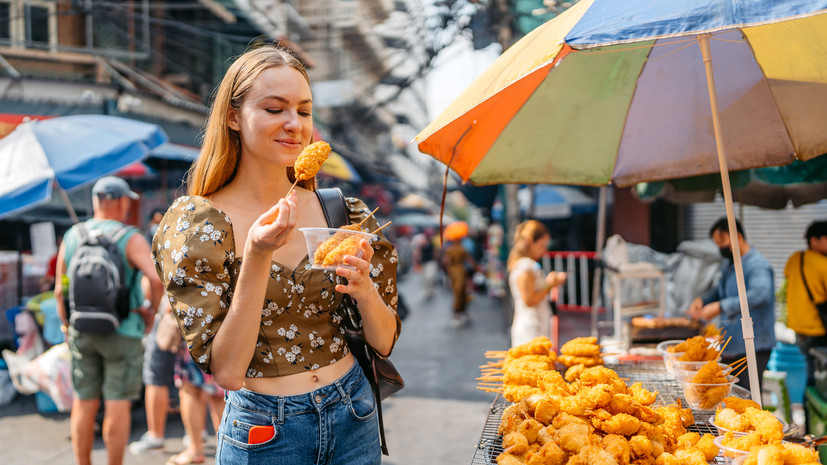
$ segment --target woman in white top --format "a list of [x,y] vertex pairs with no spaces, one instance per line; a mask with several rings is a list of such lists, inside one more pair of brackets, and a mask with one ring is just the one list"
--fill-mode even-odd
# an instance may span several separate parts
[[509,284],[514,301],[514,315],[511,330],[511,344],[514,346],[525,343],[538,336],[550,336],[551,307],[549,302],[550,290],[566,281],[566,273],[552,271],[544,277],[538,261],[547,250],[551,239],[549,232],[541,222],[529,220],[519,224],[516,230],[514,244],[508,259]]

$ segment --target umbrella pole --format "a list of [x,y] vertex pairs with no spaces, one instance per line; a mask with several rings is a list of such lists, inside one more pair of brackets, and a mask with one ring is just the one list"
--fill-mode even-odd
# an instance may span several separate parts
[[749,312],[739,242],[735,222],[732,194],[727,163],[720,124],[719,111],[709,44],[709,34],[700,34],[698,39],[704,62],[706,72],[717,151],[720,168],[725,205],[737,284],[742,319],[742,328],[748,364],[748,372],[752,400],[761,404],[761,395],[757,369],[754,339],[753,323]]
[[63,202],[66,207],[72,221],[74,225],[75,224],[79,223],[79,219],[75,210],[72,205],[70,200],[65,190],[56,183],[55,184],[55,188],[58,192]]
[[[601,186],[599,192],[599,198],[597,218],[597,232],[595,248],[595,260],[601,260],[602,256],[603,245],[605,241],[606,230],[607,186]],[[592,288],[591,327],[591,337],[598,337],[598,315],[599,307],[598,303],[600,299],[602,291],[602,267],[597,264],[594,268]]]

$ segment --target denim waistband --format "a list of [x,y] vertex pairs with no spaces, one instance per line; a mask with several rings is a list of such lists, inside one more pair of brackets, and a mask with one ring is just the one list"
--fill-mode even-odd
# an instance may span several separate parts
[[359,364],[354,361],[353,366],[341,377],[332,383],[307,393],[290,396],[277,396],[259,393],[243,388],[238,391],[227,391],[226,400],[239,408],[277,417],[281,424],[285,415],[297,414],[309,411],[321,410],[328,406],[340,401],[348,399],[350,394],[361,382],[365,377]]

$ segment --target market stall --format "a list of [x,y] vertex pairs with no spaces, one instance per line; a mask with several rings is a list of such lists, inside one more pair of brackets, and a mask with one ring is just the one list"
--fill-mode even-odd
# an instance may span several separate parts
[[750,399],[750,392],[734,384],[746,366],[746,360],[728,366],[718,361],[727,341],[722,337],[701,336],[665,344],[660,360],[640,361],[621,360],[613,356],[602,357],[595,338],[578,338],[574,349],[563,344],[558,355],[547,338],[542,337],[507,351],[490,351],[485,355],[493,361],[481,367],[480,389],[496,392],[471,464],[564,463],[741,464],[751,451],[767,450],[791,459],[789,463],[818,464],[818,454],[811,448],[791,443],[797,431]]

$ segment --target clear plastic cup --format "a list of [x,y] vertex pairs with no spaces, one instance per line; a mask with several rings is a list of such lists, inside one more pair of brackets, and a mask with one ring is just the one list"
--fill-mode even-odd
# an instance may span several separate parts
[[[747,434],[752,431],[743,432],[739,431],[731,430],[720,426],[715,423],[715,415],[711,415],[708,419],[710,425],[717,429],[719,435],[723,436],[728,432],[732,433],[734,437],[743,436]],[[782,426],[782,430],[786,437],[790,430],[790,425],[782,419],[778,419]]]
[[362,238],[369,241],[373,238],[372,234],[364,232],[332,228],[298,228],[304,235],[310,263],[313,269],[334,270],[338,267],[353,268],[341,262],[345,255],[352,255],[361,258],[364,252],[358,245]]
[[727,376],[727,383],[715,384],[710,384],[696,383],[679,379],[676,380],[682,385],[685,398],[689,407],[694,410],[711,411],[715,410],[717,406],[721,404],[722,400],[730,395],[733,385],[738,381],[738,377]]
[[730,464],[743,463],[744,458],[749,455],[749,451],[744,451],[732,448],[721,444],[722,439],[726,436],[718,436],[713,439],[713,443],[720,449],[724,458],[724,464]]
[[[677,380],[691,381],[700,369],[700,368],[710,362],[680,361],[674,361],[672,364],[672,369],[671,371]],[[732,370],[732,367],[724,363],[718,362],[718,366],[720,367],[723,374],[726,375]]]
[[683,340],[668,340],[662,342],[657,345],[658,352],[662,355],[666,369],[670,372],[673,372],[673,366],[677,359],[684,354],[681,352],[669,352],[668,349],[675,346],[685,341]]

